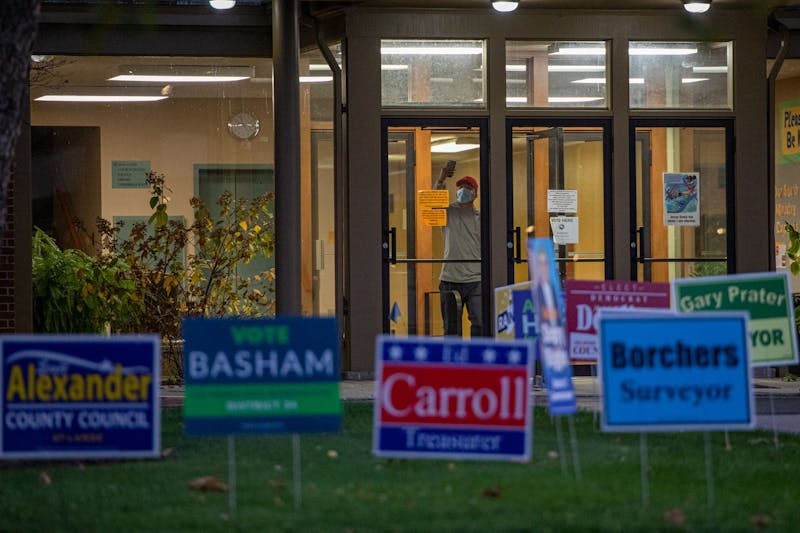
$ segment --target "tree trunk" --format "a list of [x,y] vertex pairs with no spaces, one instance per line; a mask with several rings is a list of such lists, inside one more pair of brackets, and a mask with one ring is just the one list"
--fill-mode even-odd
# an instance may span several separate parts
[[11,174],[11,164],[13,159],[15,146],[20,130],[21,122],[21,112],[28,76],[31,48],[36,35],[41,0],[0,0],[0,230],[5,226],[8,200],[7,192]]

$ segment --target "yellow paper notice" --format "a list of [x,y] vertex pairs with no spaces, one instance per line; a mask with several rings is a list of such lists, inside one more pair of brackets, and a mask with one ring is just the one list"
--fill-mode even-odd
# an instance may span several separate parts
[[417,190],[417,196],[418,210],[420,219],[423,225],[432,227],[441,226],[446,226],[447,222],[446,209],[449,204],[449,194],[447,190]]

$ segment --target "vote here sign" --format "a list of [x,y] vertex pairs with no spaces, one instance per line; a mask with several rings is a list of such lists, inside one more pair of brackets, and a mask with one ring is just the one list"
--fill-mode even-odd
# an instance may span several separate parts
[[757,367],[792,364],[798,362],[794,316],[790,287],[789,273],[785,271],[710,277],[677,279],[673,281],[673,300],[680,312],[698,312],[728,310],[744,310],[750,313],[750,322],[751,366]]
[[752,428],[755,420],[749,368],[749,342],[747,332],[747,316],[745,312],[707,313],[693,315],[637,312],[625,317],[620,311],[600,310],[601,355],[599,369],[602,386],[602,426],[604,431],[659,431]]
[[376,391],[373,433],[373,454],[382,457],[477,459],[496,460],[530,460],[530,441],[531,409],[528,385],[532,367],[532,345],[525,341],[493,341],[489,339],[466,341],[456,338],[399,337],[384,335],[376,339]]
[[183,323],[184,345],[185,392],[184,413],[187,433],[195,435],[264,433],[270,434],[338,431],[341,425],[341,402],[339,396],[339,357],[337,327],[334,319],[321,318],[280,317],[275,319],[185,319]]

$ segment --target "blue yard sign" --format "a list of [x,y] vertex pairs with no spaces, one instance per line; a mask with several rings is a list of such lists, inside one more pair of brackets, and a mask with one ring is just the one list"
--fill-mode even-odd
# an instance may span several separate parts
[[528,260],[531,282],[531,293],[536,314],[538,337],[538,353],[542,364],[545,383],[548,395],[548,411],[554,415],[568,415],[577,412],[577,406],[572,379],[572,369],[567,347],[566,325],[563,296],[553,254],[553,241],[549,239],[531,238],[528,242]]
[[340,431],[341,423],[341,401],[339,395],[339,346],[336,320],[331,318],[309,318],[281,317],[274,319],[186,319],[183,324],[185,381],[186,389],[184,408],[186,432],[195,435],[270,434]]
[[604,431],[662,431],[752,428],[755,422],[749,365],[748,317],[745,312],[707,313],[693,315],[631,312],[626,315],[616,311],[600,310],[600,337],[601,343],[599,373],[602,385],[602,426]]
[[145,458],[160,456],[160,340],[154,335],[131,336],[55,335],[0,336],[0,389],[2,393],[0,400],[0,458],[9,459]]

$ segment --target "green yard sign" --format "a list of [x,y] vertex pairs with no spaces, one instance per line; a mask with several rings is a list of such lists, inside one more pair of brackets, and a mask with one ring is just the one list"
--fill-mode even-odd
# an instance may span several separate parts
[[738,310],[744,310],[750,312],[751,366],[781,366],[798,362],[796,335],[789,276],[788,272],[767,272],[754,274],[744,274],[725,276],[677,279],[673,281],[673,300],[679,312],[692,312]]

